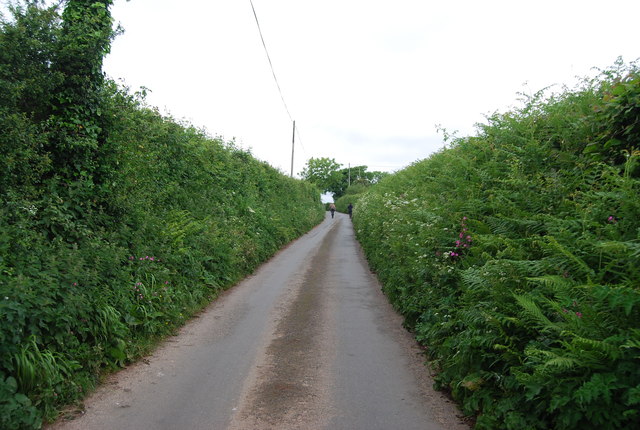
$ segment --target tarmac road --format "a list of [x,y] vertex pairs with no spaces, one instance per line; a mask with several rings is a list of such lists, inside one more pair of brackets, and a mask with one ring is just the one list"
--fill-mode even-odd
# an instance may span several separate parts
[[387,302],[375,278],[370,272],[358,245],[348,216],[336,213],[336,218],[327,217],[319,226],[281,251],[252,275],[225,293],[205,311],[185,326],[178,335],[167,340],[152,356],[113,375],[86,401],[84,411],[71,420],[61,419],[49,429],[128,429],[138,430],[209,429],[351,429],[456,430],[470,428],[460,421],[458,409],[443,395],[434,390],[419,347],[401,325],[402,320]]

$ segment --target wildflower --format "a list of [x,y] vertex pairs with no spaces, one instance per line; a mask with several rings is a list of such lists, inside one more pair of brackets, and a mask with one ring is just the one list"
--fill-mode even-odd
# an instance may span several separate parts
[[582,313],[580,312],[576,312],[576,317],[577,315],[580,319],[582,317]]
[[129,259],[129,260],[133,260],[136,258],[134,256],[130,256]]

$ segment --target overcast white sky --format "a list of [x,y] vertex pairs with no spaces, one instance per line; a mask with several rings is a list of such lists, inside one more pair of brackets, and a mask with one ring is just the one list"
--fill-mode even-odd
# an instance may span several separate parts
[[[289,111],[297,126],[294,174],[299,173],[309,157],[330,157],[344,165],[368,165],[370,170],[395,171],[429,155],[443,146],[442,135],[436,131],[437,124],[462,136],[475,133],[474,124],[485,120],[483,115],[517,106],[518,92],[532,93],[553,84],[574,86],[577,76],[593,75],[592,67],[607,68],[621,55],[627,63],[640,57],[639,0],[523,0],[386,0],[253,0],[273,66]],[[230,140],[288,174],[291,161],[292,124],[278,91],[260,38],[249,0],[116,0],[111,13],[126,31],[115,40],[104,67],[110,77],[123,80],[134,91],[143,86],[151,89],[147,102],[163,111]]]

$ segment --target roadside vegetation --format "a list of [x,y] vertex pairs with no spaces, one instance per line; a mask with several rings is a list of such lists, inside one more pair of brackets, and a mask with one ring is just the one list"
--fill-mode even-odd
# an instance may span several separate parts
[[340,212],[344,213],[348,213],[348,207],[351,203],[354,207],[358,205],[358,201],[373,184],[355,183],[357,184],[353,184],[347,188],[344,194],[335,201],[336,209]]
[[354,226],[371,266],[378,275],[391,302],[406,316],[406,324],[425,347],[439,387],[450,392],[480,429],[640,429],[640,72],[636,64],[625,65],[620,61],[596,78],[585,80],[578,88],[523,97],[522,106],[506,113],[496,113],[478,126],[477,136],[451,139],[447,148],[383,180],[360,197],[354,211]]
[[0,328],[0,429],[34,429],[91,390],[104,372],[121,367],[147,352],[158,340],[174,331],[221,292],[244,277],[283,246],[324,219],[319,190],[311,184],[288,177],[234,145],[160,114],[144,102],[144,93],[133,94],[103,76],[102,60],[114,35],[109,9],[112,1],[69,1],[64,2],[64,9],[39,7],[40,2],[22,2],[0,24]]

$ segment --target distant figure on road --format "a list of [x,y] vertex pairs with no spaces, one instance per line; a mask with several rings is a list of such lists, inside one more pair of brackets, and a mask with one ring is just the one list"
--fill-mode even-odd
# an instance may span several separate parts
[[334,203],[331,203],[329,207],[329,208],[331,212],[331,217],[334,218],[335,210],[336,212],[336,207]]
[[352,217],[353,206],[350,202],[348,206],[348,212],[351,219]]

